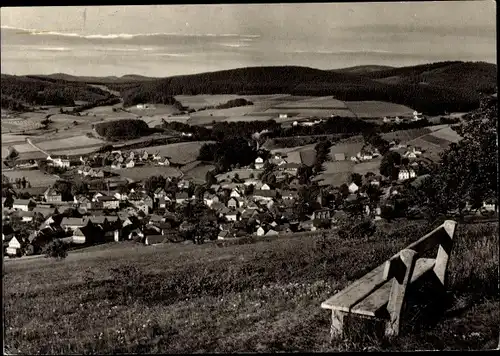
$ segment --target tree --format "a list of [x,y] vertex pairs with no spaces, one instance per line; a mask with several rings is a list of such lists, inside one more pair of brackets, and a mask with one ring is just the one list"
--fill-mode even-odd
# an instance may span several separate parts
[[196,199],[201,201],[203,200],[203,196],[206,190],[206,188],[205,187],[201,185],[197,185],[195,188],[194,193]]
[[350,193],[349,188],[347,185],[348,184],[343,183],[339,188],[339,191],[342,198],[344,198],[344,199],[348,197]]
[[147,194],[151,194],[158,188],[164,188],[164,187],[166,183],[166,178],[160,175],[157,175],[150,177],[145,181],[144,186],[145,190],[149,193]]
[[87,184],[85,182],[81,181],[76,181],[72,184],[71,189],[71,194],[74,196],[80,194],[86,194],[89,192],[89,188]]
[[214,184],[217,184],[217,180],[213,171],[211,169],[209,172],[208,170],[205,177],[206,183],[207,181],[208,186],[210,186]]
[[64,201],[68,201],[72,199],[72,183],[68,181],[60,180],[59,180],[54,183],[53,188],[59,192],[60,192]]
[[393,179],[397,179],[399,171],[399,167],[401,164],[401,155],[395,151],[391,151],[384,156],[383,157],[380,166],[380,174],[386,177]]
[[64,259],[67,255],[68,245],[60,240],[58,239],[54,239],[54,240],[45,245],[42,251],[46,258],[55,258],[56,260],[60,260]]
[[358,173],[352,173],[350,179],[351,177],[351,182],[356,184],[359,187],[361,187],[363,182],[362,180],[362,176]]

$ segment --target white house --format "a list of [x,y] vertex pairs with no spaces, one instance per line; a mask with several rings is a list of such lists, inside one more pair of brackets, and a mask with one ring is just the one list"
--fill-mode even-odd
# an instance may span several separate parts
[[265,231],[263,227],[261,226],[257,229],[256,234],[258,236],[263,236],[265,235]]
[[53,158],[50,156],[48,156],[46,160],[50,162],[50,164],[56,167],[63,167],[68,168],[70,167],[70,163],[69,159]]
[[20,250],[22,247],[22,245],[18,238],[14,236],[9,242],[8,246],[6,250],[6,254],[9,255],[17,255]]
[[398,179],[401,180],[401,181],[410,179],[416,177],[416,174],[414,170],[410,168],[411,169],[401,169],[398,175]]
[[133,159],[128,159],[125,164],[126,167],[129,168],[133,168],[135,165],[135,163]]
[[255,160],[255,169],[262,169],[264,166],[264,161],[261,157],[257,157]]
[[163,159],[165,160],[161,159],[158,161],[158,165],[167,166],[171,165],[170,164],[170,160],[169,162],[168,158]]
[[241,196],[240,192],[236,189],[233,189],[230,194],[230,197],[241,197]]
[[353,181],[348,187],[350,193],[354,193],[358,191],[360,186],[356,185]]
[[280,113],[282,114],[279,114],[279,118],[281,119],[285,119],[288,118],[288,114],[284,113]]
[[267,184],[263,184],[260,188],[260,190],[269,190],[271,189],[269,185]]

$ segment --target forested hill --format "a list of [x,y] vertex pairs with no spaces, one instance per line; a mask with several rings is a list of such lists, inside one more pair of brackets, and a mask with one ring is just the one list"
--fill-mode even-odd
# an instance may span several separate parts
[[411,83],[419,83],[465,90],[469,88],[474,91],[479,91],[488,94],[496,92],[497,82],[497,65],[484,62],[465,62],[456,61],[452,62],[442,62],[383,70],[362,73],[364,77],[387,83],[400,83],[404,84]]
[[406,105],[427,114],[440,114],[446,111],[469,111],[478,107],[481,92],[491,93],[496,91],[496,66],[485,63],[443,62],[426,65],[367,72],[362,74],[344,73],[336,71],[327,71],[304,67],[289,66],[273,67],[253,67],[190,75],[171,77],[152,81],[110,85],[113,89],[121,92],[126,103],[135,105],[135,98],[145,101],[150,98],[152,102],[161,102],[175,95],[218,94],[269,94],[286,93],[296,95],[312,95],[325,96],[330,95],[341,100],[381,100]]
[[94,103],[110,99],[111,94],[98,88],[79,82],[33,76],[16,76],[1,74],[1,107],[5,109],[20,110],[28,108],[35,105],[49,105],[74,106],[76,101],[80,101]]

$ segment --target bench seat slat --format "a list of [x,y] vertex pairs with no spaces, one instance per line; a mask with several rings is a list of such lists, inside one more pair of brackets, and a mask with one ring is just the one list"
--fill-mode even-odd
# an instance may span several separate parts
[[384,263],[357,280],[341,291],[326,301],[322,303],[321,307],[327,309],[341,310],[342,311],[349,312],[351,306],[360,301],[373,290],[381,285],[385,282],[383,278],[385,263]]
[[[376,316],[379,311],[388,304],[389,297],[392,285],[392,281],[388,281],[359,303],[354,306],[351,310],[352,313],[360,314],[370,316]],[[416,281],[425,273],[432,269],[435,264],[435,259],[427,258],[421,258],[417,260],[411,281],[411,283]]]
[[[383,307],[388,302],[391,285],[391,281],[385,281],[383,278],[385,263],[376,268],[321,304],[322,308],[327,309],[338,310],[346,312],[352,312],[369,316],[375,316],[375,313]],[[419,278],[425,272],[434,267],[435,259],[427,259],[421,258],[417,260],[412,279],[412,283]],[[350,309],[354,306],[355,311]]]

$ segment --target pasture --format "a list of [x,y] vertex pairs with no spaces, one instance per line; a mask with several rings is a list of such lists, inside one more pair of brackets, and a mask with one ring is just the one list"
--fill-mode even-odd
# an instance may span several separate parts
[[280,104],[276,104],[273,108],[280,109],[291,109],[296,108],[303,109],[301,108],[320,109],[343,109],[347,108],[345,102],[335,99],[330,96],[325,97],[305,97],[304,99],[296,98],[299,100],[287,100]]
[[348,109],[352,111],[358,118],[369,118],[378,117],[382,118],[385,116],[412,116],[414,110],[406,106],[392,103],[388,102],[376,101],[346,101],[345,103]]
[[319,175],[313,178],[313,181],[318,181],[319,186],[326,186],[328,185],[336,187],[340,186],[343,184],[348,184],[352,173],[350,172],[337,172],[335,173],[322,173]]
[[361,174],[363,177],[366,173],[371,172],[377,174],[379,174],[380,168],[381,158],[377,158],[372,160],[358,163],[354,165],[352,170],[354,174],[355,173]]
[[383,134],[381,135],[385,140],[390,141],[395,139],[399,139],[402,143],[407,143],[410,141],[418,138],[428,134],[432,132],[429,128],[425,127],[426,128],[421,128],[406,130],[400,130]]
[[8,171],[4,171],[1,173],[8,177],[11,181],[15,181],[15,179],[25,177],[30,183],[32,187],[46,187],[50,186],[59,179],[55,176],[42,173],[40,170],[10,170]]
[[96,138],[92,138],[85,135],[78,135],[65,138],[56,139],[48,141],[33,141],[37,146],[44,150],[50,151],[53,150],[60,150],[73,148],[75,149],[79,148],[92,147],[98,146],[104,144],[104,141]]
[[363,141],[359,142],[340,142],[338,143],[333,145],[330,149],[330,157],[332,157],[333,158],[335,153],[344,153],[347,160],[349,160],[351,156],[355,156],[361,150],[364,145]]
[[319,237],[302,238],[298,237],[275,238],[250,244],[219,247],[215,244],[195,245],[172,244],[145,246],[126,242],[111,244],[113,248],[98,245],[95,250],[70,253],[63,262],[44,258],[7,262],[4,266],[4,342],[6,354],[53,354],[188,353],[291,352],[383,351],[430,349],[447,350],[494,349],[498,343],[499,314],[495,311],[498,301],[498,224],[459,226],[449,268],[449,301],[434,325],[408,319],[401,336],[392,342],[383,342],[360,334],[345,341],[329,342],[330,314],[319,307],[323,301],[430,230],[420,222],[400,222],[394,227],[379,225],[374,237],[366,239],[343,239],[331,234],[322,245]]
[[[189,142],[183,142],[164,145],[154,146],[148,147],[144,149],[141,149],[141,151],[145,151],[149,154],[159,153],[162,157],[166,157],[173,163],[180,164],[184,165],[192,162],[197,160],[201,146],[207,143],[214,143],[214,141],[193,141]],[[128,150],[125,152],[136,151],[138,150]]]

